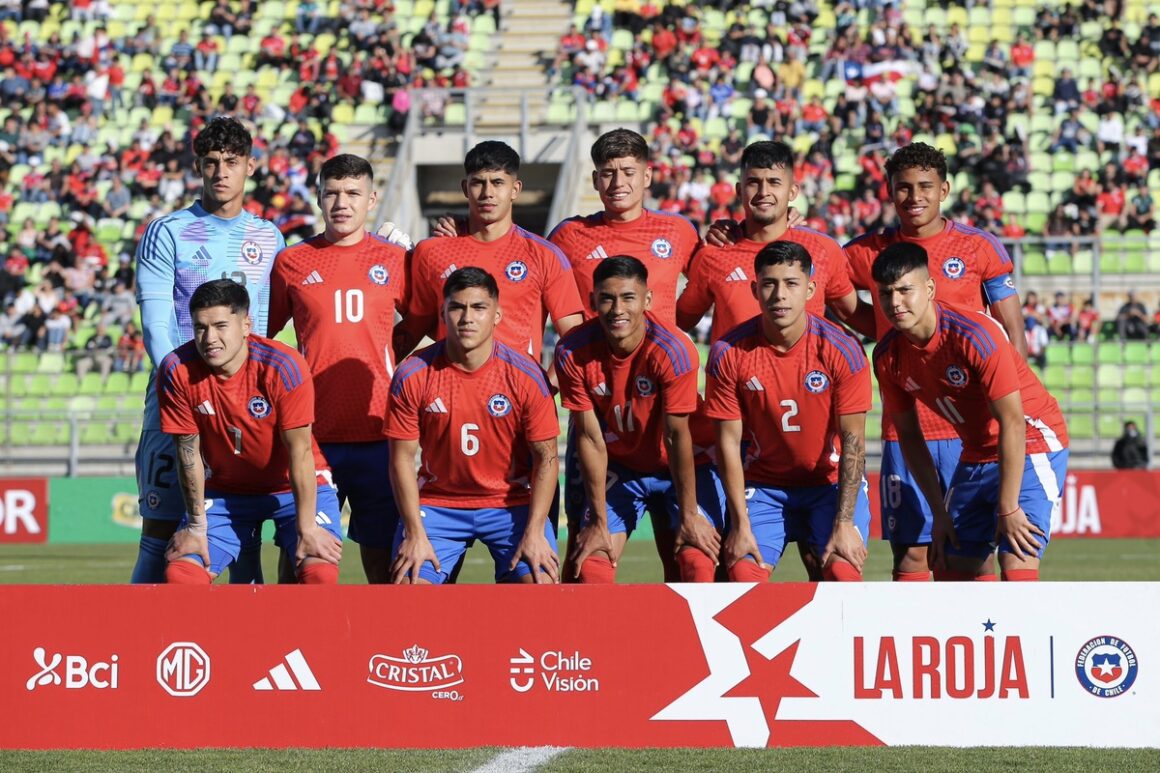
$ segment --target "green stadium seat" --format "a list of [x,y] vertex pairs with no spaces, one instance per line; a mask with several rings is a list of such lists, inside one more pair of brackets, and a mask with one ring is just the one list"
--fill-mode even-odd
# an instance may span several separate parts
[[1074,365],[1092,365],[1094,362],[1094,351],[1095,347],[1089,344],[1081,343],[1077,343],[1072,346],[1071,360]]
[[1127,365],[1124,369],[1124,381],[1125,387],[1146,387],[1150,385],[1150,367],[1143,365]]
[[1068,401],[1070,405],[1083,407],[1090,410],[1095,405],[1095,393],[1090,389],[1072,389],[1068,394]]
[[113,434],[108,423],[104,421],[91,421],[84,424],[80,437],[80,443],[83,445],[100,445],[110,443],[113,439]]
[[32,395],[47,395],[51,393],[52,384],[52,380],[50,376],[46,374],[35,374],[26,377],[27,394]]
[[100,373],[88,372],[80,382],[78,388],[77,393],[83,395],[100,395],[103,391],[103,381]]
[[19,352],[9,356],[9,370],[13,373],[34,373],[37,369],[39,359],[39,355],[34,352]]
[[70,396],[75,395],[79,388],[79,381],[74,373],[64,373],[57,376],[52,386],[52,395]]
[[1123,364],[1124,360],[1123,352],[1119,344],[1104,343],[1098,346],[1097,351],[1097,362],[1101,364],[1114,364],[1118,365]]
[[1141,365],[1146,364],[1149,360],[1149,351],[1151,347],[1145,342],[1139,341],[1129,341],[1124,343],[1124,355],[1123,362],[1130,365]]
[[1073,257],[1073,270],[1075,274],[1087,275],[1092,273],[1094,268],[1094,254],[1092,250],[1088,249],[1082,249],[1077,251]]
[[1048,265],[1046,257],[1044,253],[1036,251],[1028,251],[1023,253],[1023,260],[1022,269],[1024,274],[1033,276],[1048,275]]
[[1099,389],[1097,393],[1097,404],[1103,409],[1114,406],[1120,405],[1122,401],[1120,389]]
[[1097,375],[1097,383],[1100,388],[1118,388],[1123,386],[1123,367],[1119,365],[1105,363],[1098,366]]
[[1124,419],[1119,415],[1114,413],[1100,413],[1097,419],[1097,436],[1103,439],[1114,439],[1120,436],[1123,430],[1123,423]]
[[1095,434],[1093,418],[1091,413],[1072,412],[1067,418],[1069,437],[1077,439],[1091,439]]
[[1042,374],[1043,383],[1049,391],[1055,392],[1068,386],[1068,372],[1066,366],[1049,364]]
[[1141,387],[1131,386],[1125,388],[1122,393],[1122,404],[1126,406],[1139,407],[1146,405],[1148,401],[1148,395],[1147,390]]
[[1048,273],[1054,275],[1069,275],[1075,272],[1071,255],[1065,252],[1055,252],[1047,261]]
[[130,392],[130,383],[129,374],[121,372],[115,372],[110,374],[104,385],[103,392],[108,395],[121,395]]
[[1095,384],[1095,372],[1093,368],[1089,366],[1073,366],[1070,371],[1070,384],[1071,388],[1093,388]]

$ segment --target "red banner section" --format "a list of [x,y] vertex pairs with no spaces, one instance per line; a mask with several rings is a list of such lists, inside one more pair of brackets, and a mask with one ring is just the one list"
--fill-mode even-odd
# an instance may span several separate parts
[[48,517],[49,511],[48,480],[41,478],[0,478],[0,544],[9,543],[45,543],[48,539]]
[[1160,621],[1138,610],[1160,608],[1160,584],[1057,584],[1011,586],[838,584],[509,587],[216,587],[0,586],[0,699],[5,707],[0,748],[439,747],[540,745],[654,747],[924,744],[1158,746],[1160,725],[1139,721],[1160,709]]
[[[1103,470],[1099,471],[1069,471],[1066,479],[1060,512],[1052,524],[1051,537],[1160,538],[1160,476],[1160,471],[1136,470],[1127,471]],[[872,513],[871,538],[881,538],[880,504],[881,500],[880,477],[876,472],[867,474]]]

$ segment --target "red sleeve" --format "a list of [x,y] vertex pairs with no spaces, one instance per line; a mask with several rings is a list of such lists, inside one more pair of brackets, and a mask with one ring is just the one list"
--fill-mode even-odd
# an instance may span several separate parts
[[[434,281],[429,267],[430,261],[429,254],[430,250],[427,245],[428,239],[416,246],[413,256],[411,266],[412,276],[410,299],[407,308],[407,316],[414,316],[424,318],[429,317],[433,319],[438,318],[441,290],[441,285]],[[446,237],[430,237],[436,239]]]
[[[587,411],[595,409],[588,395],[582,368],[577,364],[574,350],[557,347],[555,365],[560,393],[562,407],[571,411]],[[566,356],[560,357],[563,352]]]
[[699,354],[690,340],[682,334],[678,334],[682,339],[689,366],[683,374],[677,375],[671,361],[665,356],[661,357],[662,366],[660,378],[664,414],[672,415],[686,415],[694,413],[698,406],[698,394],[697,389],[698,369],[693,365],[699,365]]
[[987,351],[981,351],[976,346],[966,343],[967,361],[976,371],[988,400],[994,401],[1020,390],[1020,381],[1014,358],[1014,349],[1004,336],[993,335],[990,330],[979,334],[980,342]]
[[178,363],[176,356],[171,354],[164,359],[160,368],[160,376],[157,387],[159,401],[161,430],[169,434],[199,434],[199,430],[193,418],[193,412],[189,404],[184,376],[184,369]]
[[904,413],[914,408],[915,402],[914,397],[899,387],[888,373],[888,364],[889,354],[884,352],[880,354],[876,351],[874,361],[884,412],[888,414]]
[[873,292],[873,282],[871,274],[872,252],[868,247],[862,243],[851,242],[847,244],[843,250],[848,266],[849,277],[853,285],[860,289]]
[[730,348],[724,341],[718,341],[711,350],[707,372],[706,401],[704,405],[704,415],[714,419],[731,420],[738,420],[742,418],[737,392],[735,358],[727,355]]
[[683,262],[681,270],[687,277],[694,256],[698,249],[700,242],[700,236],[696,228],[691,221],[686,221],[688,228],[683,237],[681,246],[682,250],[679,254],[683,256]]
[[845,415],[869,412],[872,406],[872,391],[869,365],[860,346],[855,345],[851,350],[853,363],[839,352],[833,352],[831,359],[835,382],[834,408],[838,415]]
[[996,240],[989,238],[983,237],[978,239],[977,251],[982,260],[981,272],[983,281],[1005,276],[1013,272],[1013,263],[1005,248]]
[[713,299],[709,290],[710,286],[708,265],[711,259],[711,254],[708,247],[700,247],[693,256],[686,272],[688,280],[684,289],[677,302],[676,312],[678,319],[696,317],[698,321],[703,317],[713,303]]
[[827,259],[831,266],[831,270],[823,293],[826,303],[843,298],[854,292],[854,287],[851,281],[850,272],[846,265],[847,261],[845,254],[841,248],[836,242],[826,239]]
[[543,295],[543,304],[554,323],[573,314],[582,314],[584,308],[579,295],[574,275],[563,252],[557,248],[545,246],[540,249],[541,259],[545,265],[545,283]]
[[283,329],[292,315],[285,272],[286,270],[285,251],[275,259],[270,278],[269,304],[266,335],[272,338]]
[[550,394],[546,394],[540,390],[536,383],[528,379],[524,388],[523,427],[526,440],[530,443],[557,439],[560,433],[560,429],[554,400]]
[[405,251],[400,262],[402,271],[398,272],[401,276],[399,278],[399,290],[396,302],[396,309],[401,314],[406,314],[410,304],[410,295],[413,287],[412,272],[413,251]]
[[418,389],[419,385],[417,382],[421,375],[412,373],[409,377],[400,379],[400,373],[406,376],[410,369],[404,367],[412,358],[408,358],[397,370],[391,386],[391,392],[384,424],[384,434],[389,438],[397,440],[418,440],[420,436],[419,428]]
[[312,425],[314,421],[315,396],[313,383],[308,366],[305,361],[296,351],[290,355],[303,377],[299,383],[287,389],[282,378],[271,378],[269,382],[273,385],[272,396],[278,418],[278,426],[281,431]]

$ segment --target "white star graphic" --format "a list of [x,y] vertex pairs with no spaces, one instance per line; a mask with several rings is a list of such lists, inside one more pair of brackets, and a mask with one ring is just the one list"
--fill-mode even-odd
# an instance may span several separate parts
[[1110,662],[1106,661],[1097,666],[1101,676],[1109,676],[1113,674],[1115,669]]

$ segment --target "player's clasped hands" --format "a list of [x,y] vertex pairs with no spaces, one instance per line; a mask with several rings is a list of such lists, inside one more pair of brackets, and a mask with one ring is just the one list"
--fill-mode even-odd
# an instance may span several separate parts
[[560,582],[560,569],[558,556],[543,534],[532,534],[528,533],[522,538],[510,563],[509,569],[514,571],[522,559],[531,567],[533,580],[537,584],[554,584]]
[[315,527],[300,534],[296,554],[296,560],[300,564],[307,558],[318,558],[333,564],[338,564],[341,558],[342,550],[342,543],[334,535],[319,527]]
[[200,557],[206,567],[210,567],[210,559],[208,549],[207,527],[192,527],[187,525],[174,533],[167,546],[165,557],[167,561],[174,561],[189,555],[195,555]]
[[431,562],[436,572],[441,572],[441,564],[437,555],[425,534],[421,534],[413,536],[406,534],[399,547],[392,565],[391,580],[394,584],[416,584],[420,577],[420,571],[424,563]]
[[996,541],[1005,536],[1015,557],[1021,560],[1037,557],[1042,544],[1035,536],[1046,537],[1041,529],[1030,522],[1022,508],[1018,507],[1012,512],[997,518]]
[[859,532],[853,522],[843,522],[835,526],[831,537],[823,552],[820,563],[824,568],[831,560],[839,558],[843,559],[857,569],[860,574],[863,569],[868,552]]

